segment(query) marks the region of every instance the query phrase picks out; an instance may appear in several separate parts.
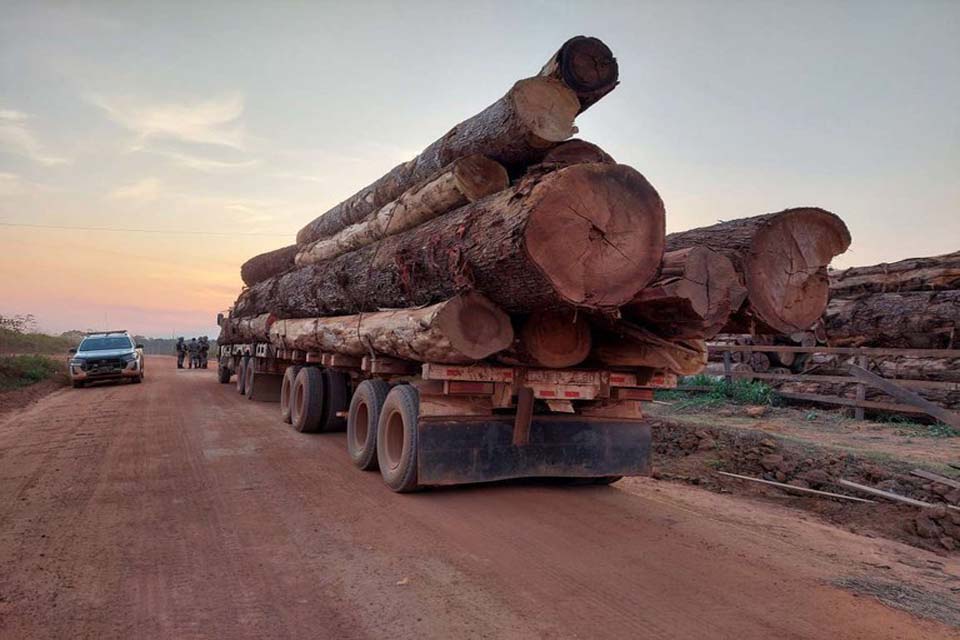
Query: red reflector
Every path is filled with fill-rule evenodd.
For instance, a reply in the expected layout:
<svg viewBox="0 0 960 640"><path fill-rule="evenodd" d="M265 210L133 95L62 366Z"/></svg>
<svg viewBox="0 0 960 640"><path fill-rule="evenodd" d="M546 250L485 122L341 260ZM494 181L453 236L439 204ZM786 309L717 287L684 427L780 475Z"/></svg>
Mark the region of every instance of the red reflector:
<svg viewBox="0 0 960 640"><path fill-rule="evenodd" d="M457 376L461 375L461 370L457 369L451 369L447 368L445 376Z"/></svg>
<svg viewBox="0 0 960 640"><path fill-rule="evenodd" d="M573 391L565 391L563 395L567 398L579 398L581 394L579 393L581 392Z"/></svg>
<svg viewBox="0 0 960 640"><path fill-rule="evenodd" d="M556 392L552 390L542 390L539 395L546 396L551 396L551 397L556 395Z"/></svg>
<svg viewBox="0 0 960 640"><path fill-rule="evenodd" d="M450 381L448 384L448 392L452 394L488 394L493 392L493 388L492 383L463 381Z"/></svg>

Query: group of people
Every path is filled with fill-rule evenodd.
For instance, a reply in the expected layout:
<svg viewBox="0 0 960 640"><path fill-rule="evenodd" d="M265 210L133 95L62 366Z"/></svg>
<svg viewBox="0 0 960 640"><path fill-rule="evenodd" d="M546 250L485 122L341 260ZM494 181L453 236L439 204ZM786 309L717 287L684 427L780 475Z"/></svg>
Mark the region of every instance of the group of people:
<svg viewBox="0 0 960 640"><path fill-rule="evenodd" d="M177 368L181 369L184 368L184 360L188 358L188 368L199 368L206 369L208 362L209 342L207 336L202 336L198 339L193 337L189 342L185 341L183 337L179 337L176 344L177 360Z"/></svg>

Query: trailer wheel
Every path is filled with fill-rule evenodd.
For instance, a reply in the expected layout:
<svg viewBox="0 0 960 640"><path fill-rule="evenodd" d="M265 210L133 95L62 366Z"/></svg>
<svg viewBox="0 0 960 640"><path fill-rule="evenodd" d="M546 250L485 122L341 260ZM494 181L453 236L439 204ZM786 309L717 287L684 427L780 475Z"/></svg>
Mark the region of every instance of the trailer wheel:
<svg viewBox="0 0 960 640"><path fill-rule="evenodd" d="M342 372L325 369L322 373L323 379L323 417L320 427L320 431L329 432L344 431L347 426L347 418L336 415L345 413L349 407L348 376Z"/></svg>
<svg viewBox="0 0 960 640"><path fill-rule="evenodd" d="M281 386L280 407L282 420L286 423L292 423L292 418L291 414L292 406L293 390L297 375L302 368L302 365L291 365L286 368Z"/></svg>
<svg viewBox="0 0 960 640"><path fill-rule="evenodd" d="M240 394L244 394L246 389L246 370L249 360L249 356L243 356L239 362L237 373L236 388Z"/></svg>
<svg viewBox="0 0 960 640"><path fill-rule="evenodd" d="M257 375L256 372L256 363L252 359L247 362L245 369L245 375L244 394L248 399L252 399L254 394L254 388Z"/></svg>
<svg viewBox="0 0 960 640"><path fill-rule="evenodd" d="M226 384L230 382L231 373L229 369L222 364L218 366L218 381L222 384Z"/></svg>
<svg viewBox="0 0 960 640"><path fill-rule="evenodd" d="M291 406L291 417L293 427L302 433L311 433L320 430L323 417L324 382L321 370L315 367L303 367L297 374L293 388L293 394Z"/></svg>
<svg viewBox="0 0 960 640"><path fill-rule="evenodd" d="M382 477L387 486L397 492L410 492L418 489L417 466L417 430L419 415L419 396L415 388L410 385L405 384L394 387L387 395L378 421L377 440L377 458Z"/></svg>
<svg viewBox="0 0 960 640"><path fill-rule="evenodd" d="M377 468L377 427L383 405L390 390L389 384L382 380L372 379L363 381L356 389L350 404L347 425L347 444L348 452L353 463L362 470L372 470Z"/></svg>

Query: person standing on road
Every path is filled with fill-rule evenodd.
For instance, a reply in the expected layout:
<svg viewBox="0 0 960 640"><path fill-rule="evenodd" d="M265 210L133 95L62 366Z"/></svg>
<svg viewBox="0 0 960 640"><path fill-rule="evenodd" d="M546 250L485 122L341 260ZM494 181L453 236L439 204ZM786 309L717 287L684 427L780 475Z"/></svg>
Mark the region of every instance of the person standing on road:
<svg viewBox="0 0 960 640"><path fill-rule="evenodd" d="M201 336L199 343L199 363L201 368L207 369L208 363L209 341L207 336Z"/></svg>
<svg viewBox="0 0 960 640"><path fill-rule="evenodd" d="M189 368L199 368L199 345L197 342L196 338L191 338L191 342L186 346L189 354Z"/></svg>
<svg viewBox="0 0 960 640"><path fill-rule="evenodd" d="M182 369L187 350L183 337L179 337L176 344L177 362L177 368Z"/></svg>

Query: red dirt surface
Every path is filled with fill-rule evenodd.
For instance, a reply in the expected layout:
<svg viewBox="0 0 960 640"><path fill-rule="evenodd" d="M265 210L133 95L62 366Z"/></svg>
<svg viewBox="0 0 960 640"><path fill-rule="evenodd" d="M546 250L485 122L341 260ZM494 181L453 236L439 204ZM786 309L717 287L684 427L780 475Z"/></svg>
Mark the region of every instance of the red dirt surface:
<svg viewBox="0 0 960 640"><path fill-rule="evenodd" d="M0 418L0 638L641 638L958 638L958 630L830 585L843 579L885 579L927 590L960 576L956 562L893 541L861 537L776 506L647 479L631 479L610 487L564 487L517 483L397 495L384 488L378 474L361 472L350 465L342 434L307 436L278 421L278 405L251 402L215 380L215 371L176 370L173 358L151 358L145 385L102 386L53 394L27 409Z"/></svg>

